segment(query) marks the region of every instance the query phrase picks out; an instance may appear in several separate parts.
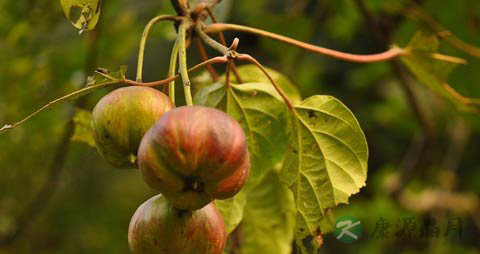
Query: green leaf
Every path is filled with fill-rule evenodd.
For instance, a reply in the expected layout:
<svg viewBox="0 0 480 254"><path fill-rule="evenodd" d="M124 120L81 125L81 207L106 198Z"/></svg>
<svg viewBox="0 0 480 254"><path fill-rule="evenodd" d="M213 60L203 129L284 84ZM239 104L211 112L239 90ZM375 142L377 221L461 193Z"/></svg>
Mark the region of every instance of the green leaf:
<svg viewBox="0 0 480 254"><path fill-rule="evenodd" d="M323 96L317 95L307 99L295 107L296 111L291 118L293 124L288 153L281 174L282 179L294 193L297 212L296 217L296 241L302 253L315 253L319 246L315 242L316 238L321 236L321 220L326 209L331 208L343 203L347 203L350 196L356 193L365 185L367 171L368 149L365 137L356 119L350 110L338 100L330 96Z"/></svg>
<svg viewBox="0 0 480 254"><path fill-rule="evenodd" d="M261 83L247 83L240 85L233 85L227 89L223 83L216 83L205 87L195 95L194 100L195 104L219 108L235 118L241 125L245 133L251 158L251 169L247 186L253 186L257 184L269 170L281 163L286 152L287 148L287 133L288 129L287 114L287 110L282 100L272 86Z"/></svg>
<svg viewBox="0 0 480 254"><path fill-rule="evenodd" d="M284 92L288 95L292 102L296 103L301 102L302 98L298 89L287 77L280 73L270 68L266 68L268 73ZM251 64L248 64L237 67L237 70L244 83L262 83L269 86L272 86L270 81L260 69L255 65ZM195 84L194 88L198 88L206 86L211 83L211 78L208 72L204 72L192 80ZM232 72L231 77L233 82L237 82L236 77ZM225 75L221 75L219 80L225 83ZM198 91L199 89L195 90Z"/></svg>
<svg viewBox="0 0 480 254"><path fill-rule="evenodd" d="M215 205L219 210L223 217L227 234L230 234L239 224L243 218L246 201L246 193L244 189L232 198L225 200L215 200Z"/></svg>
<svg viewBox="0 0 480 254"><path fill-rule="evenodd" d="M277 172L271 171L252 191L248 193L244 216L241 226L242 249L241 254L255 254L259 253L266 254L291 254L291 243L294 237L295 221L295 208L292 194L288 187L281 183Z"/></svg>
<svg viewBox="0 0 480 254"><path fill-rule="evenodd" d="M473 99L465 97L456 92L447 82L448 78L454 67L463 62L463 59L442 55L437 53L439 44L438 40L436 36L427 36L419 32L418 31L408 45L409 53L400 58L405 65L421 83L433 91L454 103L459 109L474 112L478 110L475 105L479 103L479 99Z"/></svg>
<svg viewBox="0 0 480 254"><path fill-rule="evenodd" d="M60 0L61 5L65 15L72 24L76 28L80 29L80 33L87 30L91 30L95 27L98 22L100 16L101 8L101 0Z"/></svg>
<svg viewBox="0 0 480 254"><path fill-rule="evenodd" d="M96 147L91 128L91 112L84 110L80 109L76 109L76 111L73 118L74 126L74 133L72 137L71 136L71 141L82 142L92 147Z"/></svg>

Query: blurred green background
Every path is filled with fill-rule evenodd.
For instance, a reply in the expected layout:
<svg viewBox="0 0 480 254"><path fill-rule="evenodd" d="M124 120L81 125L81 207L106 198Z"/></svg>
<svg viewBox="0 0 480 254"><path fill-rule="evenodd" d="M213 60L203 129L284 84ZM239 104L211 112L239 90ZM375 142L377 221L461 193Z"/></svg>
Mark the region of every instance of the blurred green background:
<svg viewBox="0 0 480 254"><path fill-rule="evenodd" d="M451 104L420 85L407 73L390 63L354 64L310 53L295 47L250 35L226 32L227 41L240 37L239 52L249 52L267 66L284 73L297 84L305 98L314 94L328 94L338 97L354 112L366 134L370 150L370 156L367 186L352 198L350 206L341 206L330 214L332 220L343 214L355 215L363 222L364 236L354 244L341 244L329 233L324 235L323 253L480 253L480 220L478 198L480 191L480 117L460 112ZM127 240L128 223L136 208L155 193L144 184L138 170L117 170L103 162L96 150L83 143L65 141L64 135L72 130L70 118L76 107L91 110L95 104L109 89L104 89L76 102L65 103L42 113L23 125L0 136L0 242L0 253L128 253ZM0 125L17 121L47 102L82 87L85 79L97 66L113 70L124 64L129 66L128 77L134 80L138 45L144 25L154 16L174 12L167 0L107 0L97 30L80 35L65 19L58 0L0 0ZM405 14L414 0L366 0L362 3L377 27L376 32L367 21L356 0L224 0L217 10L220 21L257 27L330 48L360 54L381 52L389 42L404 46L417 30L430 31L429 27ZM474 44L480 42L480 0L443 1L439 0L420 1L416 3L442 25L463 40ZM166 74L175 32L170 23L155 27L146 46L144 81L162 80ZM467 59L469 64L456 69L448 81L460 92L471 97L480 97L479 77L480 61L442 42L441 52ZM439 239L419 238L424 218L435 217L441 231ZM402 77L406 79L433 130L427 135L410 99ZM414 217L417 223L416 237L398 237L394 234L403 227L403 219ZM381 239L371 234L380 218L387 219L391 225L388 239ZM443 237L449 217L463 220L462 239L455 232ZM191 46L188 63L192 65L200 61L195 48ZM383 42L375 33L384 36ZM220 73L225 67L218 67Z"/></svg>

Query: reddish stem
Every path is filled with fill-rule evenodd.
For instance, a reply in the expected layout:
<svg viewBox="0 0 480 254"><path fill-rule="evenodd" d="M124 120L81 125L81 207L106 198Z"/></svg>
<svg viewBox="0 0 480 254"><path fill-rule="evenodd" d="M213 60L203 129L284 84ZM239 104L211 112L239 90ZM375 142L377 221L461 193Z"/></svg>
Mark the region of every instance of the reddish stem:
<svg viewBox="0 0 480 254"><path fill-rule="evenodd" d="M242 32L246 32L262 36L280 41L286 43L291 44L309 51L352 62L367 63L384 61L393 59L407 53L408 51L402 48L394 47L384 52L376 54L361 55L346 53L305 43L301 41L291 38L266 31L250 27L232 24L220 23L215 23L205 27L204 31L207 33L217 33L222 31L231 30Z"/></svg>

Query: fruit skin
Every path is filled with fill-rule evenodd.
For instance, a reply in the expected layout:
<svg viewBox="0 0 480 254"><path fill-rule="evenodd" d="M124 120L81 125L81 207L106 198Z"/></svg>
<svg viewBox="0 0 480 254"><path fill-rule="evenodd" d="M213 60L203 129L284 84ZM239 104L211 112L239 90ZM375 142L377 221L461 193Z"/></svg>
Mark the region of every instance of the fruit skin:
<svg viewBox="0 0 480 254"><path fill-rule="evenodd" d="M144 202L137 210L130 221L128 236L129 247L132 254L221 254L225 246L227 236L222 218L218 211L212 203L199 210L191 212L181 211L174 208L163 195L159 194Z"/></svg>
<svg viewBox="0 0 480 254"><path fill-rule="evenodd" d="M194 106L185 106L171 110L158 120L152 128L147 132L142 140L138 153L139 167L147 184L153 188L162 192L172 203L178 209L190 210L199 209L215 199L224 199L232 197L242 188L248 177L250 166L250 160L244 132L238 122L223 112L213 108Z"/></svg>
<svg viewBox="0 0 480 254"><path fill-rule="evenodd" d="M98 102L93 111L91 125L93 134L97 149L104 159L113 166L119 168L136 168L137 166L135 158L141 139L151 126L166 112L173 108L171 101L165 94L153 88L136 86L130 86L117 89L106 95Z"/></svg>

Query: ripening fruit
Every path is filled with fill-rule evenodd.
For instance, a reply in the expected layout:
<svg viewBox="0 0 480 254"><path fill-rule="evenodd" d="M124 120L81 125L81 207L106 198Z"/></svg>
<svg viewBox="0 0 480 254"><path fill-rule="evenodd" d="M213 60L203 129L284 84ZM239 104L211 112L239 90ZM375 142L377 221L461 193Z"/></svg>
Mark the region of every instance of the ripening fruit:
<svg viewBox="0 0 480 254"><path fill-rule="evenodd" d="M225 199L233 196L240 191L247 179L250 166L249 155L244 132L238 122L218 109L196 106L185 106L171 110L158 120L152 128L147 132L142 140L138 153L139 166L147 184L163 193L177 209L191 210L198 209L209 203L214 199Z"/></svg>
<svg viewBox="0 0 480 254"><path fill-rule="evenodd" d="M131 219L129 228L128 237L129 248L133 254L221 254L225 246L227 236L225 231L223 219L215 207L212 203L199 210L191 211L181 211L171 206L168 200L162 195L157 195L148 200L139 207Z"/></svg>
<svg viewBox="0 0 480 254"><path fill-rule="evenodd" d="M93 111L91 124L93 134L97 149L104 159L110 164L115 167L122 168L137 168L136 156L141 139L148 130L165 112L170 110L173 106L168 96L153 88L136 86L130 86L117 89L106 95L98 102Z"/></svg>

